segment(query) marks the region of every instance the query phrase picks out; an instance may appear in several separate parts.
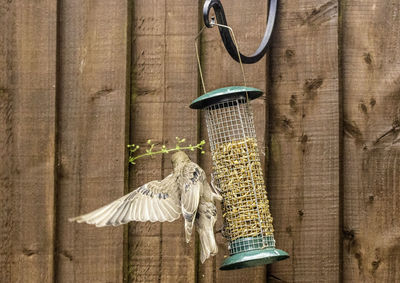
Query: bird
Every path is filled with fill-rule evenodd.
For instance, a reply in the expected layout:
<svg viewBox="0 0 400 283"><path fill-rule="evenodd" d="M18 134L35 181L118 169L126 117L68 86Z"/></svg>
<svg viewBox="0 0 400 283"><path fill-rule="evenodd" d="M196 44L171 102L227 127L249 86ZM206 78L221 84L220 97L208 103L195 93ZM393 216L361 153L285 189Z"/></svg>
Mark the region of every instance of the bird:
<svg viewBox="0 0 400 283"><path fill-rule="evenodd" d="M215 201L221 201L223 197L207 182L205 172L200 166L190 160L190 158L182 151L178 151L171 156L173 171L161 181L152 181L145 184L116 200L106 205L86 214L69 219L70 222L74 222L92 224L98 227L122 225L132 221L147 222L171 222L177 220L182 213L184 220L185 241L189 243L194 225L199 235L200 243L200 260L203 264L206 259L217 254L218 250L214 234L214 228L217 218L217 212Z"/></svg>

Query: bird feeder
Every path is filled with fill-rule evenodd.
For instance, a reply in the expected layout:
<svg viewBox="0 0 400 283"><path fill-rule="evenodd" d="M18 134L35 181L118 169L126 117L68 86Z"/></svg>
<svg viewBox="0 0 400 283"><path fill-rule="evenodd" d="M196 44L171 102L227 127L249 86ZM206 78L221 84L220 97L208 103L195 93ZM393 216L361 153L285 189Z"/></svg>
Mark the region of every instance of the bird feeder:
<svg viewBox="0 0 400 283"><path fill-rule="evenodd" d="M229 249L230 255L223 263L220 269L225 270L236 269L272 263L289 257L287 253L275 248L275 244L272 221L257 143L251 105L250 100L258 98L262 95L262 91L255 88L240 86L232 86L218 89L204 94L192 102L190 107L194 109L203 109L205 113L208 134L212 155L214 180L223 198L222 203L222 210L224 226L223 234L229 242Z"/></svg>

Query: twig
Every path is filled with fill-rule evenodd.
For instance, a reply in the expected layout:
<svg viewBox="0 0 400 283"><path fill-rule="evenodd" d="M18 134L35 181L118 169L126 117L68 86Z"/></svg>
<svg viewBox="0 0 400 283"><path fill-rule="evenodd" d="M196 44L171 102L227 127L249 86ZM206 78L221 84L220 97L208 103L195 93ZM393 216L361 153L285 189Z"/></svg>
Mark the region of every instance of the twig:
<svg viewBox="0 0 400 283"><path fill-rule="evenodd" d="M167 154L171 152L183 150L188 150L193 151L196 149L201 150L201 153L204 154L203 147L205 143L204 139L199 143L197 145L181 146L181 143L185 143L186 139L180 139L176 136L177 143L175 147L176 148L167 149L165 145L162 145L161 149L156 151L153 151L153 149L156 144L153 144L151 140L146 141L148 142L146 143L150 145L150 149L146 149L146 152L142 154L135 156L132 155L141 147L138 145L133 144L126 146L131 149L130 150L129 163L134 164L135 164L135 160L136 160L143 157L150 156L158 154Z"/></svg>

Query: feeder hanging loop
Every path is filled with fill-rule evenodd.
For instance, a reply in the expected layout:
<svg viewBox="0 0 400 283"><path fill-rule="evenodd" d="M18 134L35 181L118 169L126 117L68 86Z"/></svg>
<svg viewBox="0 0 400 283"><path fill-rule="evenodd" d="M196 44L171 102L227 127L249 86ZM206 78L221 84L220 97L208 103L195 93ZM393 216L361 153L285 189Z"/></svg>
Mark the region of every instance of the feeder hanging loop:
<svg viewBox="0 0 400 283"><path fill-rule="evenodd" d="M240 58L242 63L249 64L255 63L259 61L265 54L269 46L271 36L275 20L277 8L277 0L270 0L269 8L269 12L267 24L264 36L262 41L255 53L250 56L247 56L240 53ZM215 25L213 20L210 21L209 16L211 8L213 8L217 19L217 24L228 26L224 11L222 4L220 0L206 0L206 1L203 7L203 17L205 25L209 28L211 28ZM229 31L220 26L218 26L221 37L223 42L226 49L230 55L235 61L239 62L239 58L237 53L237 49Z"/></svg>

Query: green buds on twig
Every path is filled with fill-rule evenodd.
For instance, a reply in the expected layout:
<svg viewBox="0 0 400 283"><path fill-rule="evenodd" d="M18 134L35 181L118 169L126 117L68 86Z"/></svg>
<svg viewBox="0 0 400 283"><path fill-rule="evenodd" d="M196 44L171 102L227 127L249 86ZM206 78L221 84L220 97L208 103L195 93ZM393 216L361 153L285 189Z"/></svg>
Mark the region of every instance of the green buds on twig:
<svg viewBox="0 0 400 283"><path fill-rule="evenodd" d="M201 154L204 154L203 147L205 143L205 140L200 141L197 145L193 145L189 144L188 146L184 146L182 145L186 140L185 138L181 139L177 137L176 138L176 143L175 148L171 148L169 149L164 145L162 145L159 149L154 151L156 144L152 143L153 142L149 139L147 142L149 148L145 150L145 153L138 155L135 156L135 152L141 147L139 145L131 144L126 146L128 147L130 152L129 161L130 164L135 164L135 161L140 158L147 156L150 156L158 154L167 154L174 151L184 150L188 150L193 151L197 149L201 151Z"/></svg>

